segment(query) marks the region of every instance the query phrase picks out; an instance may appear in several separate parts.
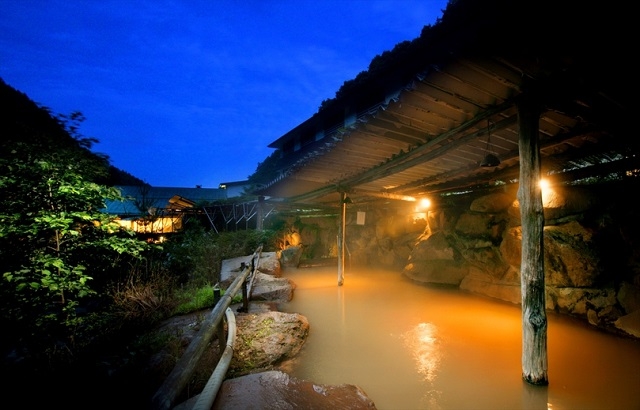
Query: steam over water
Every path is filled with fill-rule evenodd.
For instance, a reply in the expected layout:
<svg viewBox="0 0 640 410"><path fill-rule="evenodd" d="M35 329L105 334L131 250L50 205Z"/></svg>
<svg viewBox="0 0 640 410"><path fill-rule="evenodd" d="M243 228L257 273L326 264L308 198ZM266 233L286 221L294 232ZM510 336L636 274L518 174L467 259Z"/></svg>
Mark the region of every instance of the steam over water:
<svg viewBox="0 0 640 410"><path fill-rule="evenodd" d="M531 386L522 380L521 310L519 306L465 293L454 289L429 287L413 283L403 278L400 273L367 269L346 269L344 286L337 286L337 267L316 267L284 270L283 276L296 283L293 300L280 305L281 311L300 313L308 318L310 325L309 336L299 356L286 365L291 376L321 384L353 384L363 389L380 410L429 409L581 409L640 409L640 342L602 332L577 320L552 314L548 314L548 386Z"/></svg>

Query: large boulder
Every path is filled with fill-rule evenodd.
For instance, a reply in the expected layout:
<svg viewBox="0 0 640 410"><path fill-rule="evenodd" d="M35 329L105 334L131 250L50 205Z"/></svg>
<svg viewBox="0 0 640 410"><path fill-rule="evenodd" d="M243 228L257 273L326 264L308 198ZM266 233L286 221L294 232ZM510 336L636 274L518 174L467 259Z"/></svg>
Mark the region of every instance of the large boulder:
<svg viewBox="0 0 640 410"><path fill-rule="evenodd" d="M309 330L309 323L306 317L295 313L286 313L273 311L254 313L241 313L236 316L236 337L233 347L234 354L227 374L228 378L236 377L263 370L271 370L276 365L297 355L306 340Z"/></svg>
<svg viewBox="0 0 640 410"><path fill-rule="evenodd" d="M454 250L449 244L443 232L440 231L432 234L423 236L423 240L419 241L414 248L409 259L409 263L403 268L403 275L412 280L420 283L458 286L463 278L468 274L469 266L462 264L460 260L455 258Z"/></svg>
<svg viewBox="0 0 640 410"><path fill-rule="evenodd" d="M624 316L619 317L614 323L617 328L623 331L627 334L635 337L640 338L640 310L634 312Z"/></svg>
<svg viewBox="0 0 640 410"><path fill-rule="evenodd" d="M250 299L258 301L273 301L286 302L292 299L295 286L289 279L281 277L276 277L256 271L251 290Z"/></svg>
<svg viewBox="0 0 640 410"><path fill-rule="evenodd" d="M463 213L459 218L455 227L455 232L462 236L473 238L480 238L494 242L499 242L502 234L507 224L507 213Z"/></svg>
<svg viewBox="0 0 640 410"><path fill-rule="evenodd" d="M251 266L252 255L247 255L249 256L245 256L228 259L223 260L221 265L220 282L220 286L223 288L227 288L240 273L247 267Z"/></svg>
<svg viewBox="0 0 640 410"><path fill-rule="evenodd" d="M369 399L364 391L357 386L345 384L336 386L321 385L291 377L285 373L273 370L224 381L211 409L343 409L348 410L375 409L374 403Z"/></svg>
<svg viewBox="0 0 640 410"><path fill-rule="evenodd" d="M586 288L564 287L558 287L546 286L546 297L547 307L562 313L567 313L574 316L578 316L587 317L591 314L590 323L595 325L599 324L600 320L606 320L607 309L616 305L616 293L613 289L607 288ZM598 318L598 314L603 317Z"/></svg>
<svg viewBox="0 0 640 410"><path fill-rule="evenodd" d="M545 223L549 225L559 223L569 218L578 219L586 213L591 211L603 201L596 192L574 186L568 186L556 185L551 188L544 189L542 198ZM520 224L520 212L519 201L515 200L512 205L507 211L512 219L512 225Z"/></svg>
<svg viewBox="0 0 640 410"><path fill-rule="evenodd" d="M260 273L271 275L275 277L280 277L282 272L281 265L279 261L277 252L261 252L259 261L257 269Z"/></svg>
<svg viewBox="0 0 640 410"><path fill-rule="evenodd" d="M372 260L367 264L371 265L373 263L388 267L396 267L401 268L410 256L414 245L415 245L415 235L405 234L399 237L395 238L387 237L376 239L376 246L373 248L375 253Z"/></svg>
<svg viewBox="0 0 640 410"><path fill-rule="evenodd" d="M248 313L237 313L235 318L236 324L236 335L233 345L233 357L227 371L227 378L241 377L231 384L235 386L243 385L246 390L253 386L251 378L241 378L249 374L272 370L280 363L296 356L306 340L309 329L308 320L304 316L294 313L284 313L272 310L268 304L251 302ZM174 318L163 327L165 332L170 328L182 338L179 351L167 352L155 357L154 364L159 371L161 365L163 374L170 370L176 354L181 354L198 332L204 313L198 313L179 318ZM220 345L216 341L211 346L200 359L196 371L188 388L192 391L202 391L220 357ZM279 387L278 381L269 379L269 383L273 381L275 386L268 384L262 385L256 394L242 398L249 403L258 396L267 395ZM190 410L197 401L198 395L187 397L175 409ZM237 311L238 305L232 305L232 310ZM221 408L237 408L225 405ZM161 361L168 361L163 366ZM241 406L240 408L252 408Z"/></svg>
<svg viewBox="0 0 640 410"><path fill-rule="evenodd" d="M412 262L438 260L444 260L453 261L455 256L454 254L454 250L450 245L443 231L439 231L427 236L423 236L419 242L415 246L409 260Z"/></svg>
<svg viewBox="0 0 640 410"><path fill-rule="evenodd" d="M513 203L515 199L514 195L501 192L499 193L494 193L475 199L471 204L469 208L472 212L493 213L506 212Z"/></svg>
<svg viewBox="0 0 640 410"><path fill-rule="evenodd" d="M433 260L429 261L418 261L407 264L403 270L403 275L408 278L416 282L427 284L458 286L464 277L468 274L469 270L468 266L459 263L455 261L443 260Z"/></svg>
<svg viewBox="0 0 640 410"><path fill-rule="evenodd" d="M301 256L303 252L303 246L290 246L280 251L280 262L281 266L285 267L298 267L299 265Z"/></svg>
<svg viewBox="0 0 640 410"><path fill-rule="evenodd" d="M293 296L293 292L294 284L288 279L281 277L280 261L276 252L263 252L260 257L253 281L250 276L248 279L251 283L251 292L250 299L258 301L289 301ZM227 289L231 284L243 271L243 269L248 269L251 263L252 257L250 254L249 256L227 259L222 262L220 288Z"/></svg>
<svg viewBox="0 0 640 410"><path fill-rule="evenodd" d="M460 289L473 293L491 297L516 304L521 304L521 286L519 281L513 280L518 276L517 272L512 271L502 279L493 276L474 268L471 273L463 278L460 284Z"/></svg>
<svg viewBox="0 0 640 410"><path fill-rule="evenodd" d="M623 282L618 290L617 299L620 304L626 313L631 313L640 310L640 286L635 285L627 282Z"/></svg>
<svg viewBox="0 0 640 410"><path fill-rule="evenodd" d="M548 226L544 228L544 253L545 281L547 285L559 287L592 287L596 285L601 274L600 265L601 258L598 252L598 248L593 241L593 232L576 221L571 221L561 225ZM519 270L521 261L522 226L517 226L507 230L500 246L501 253L504 260Z"/></svg>
<svg viewBox="0 0 640 410"><path fill-rule="evenodd" d="M581 287L588 287L597 286L600 274L601 258L598 251L598 247L593 243L593 232L576 221L572 221L565 224L546 227L544 231L545 257L545 269L546 275L549 279L549 285Z"/></svg>

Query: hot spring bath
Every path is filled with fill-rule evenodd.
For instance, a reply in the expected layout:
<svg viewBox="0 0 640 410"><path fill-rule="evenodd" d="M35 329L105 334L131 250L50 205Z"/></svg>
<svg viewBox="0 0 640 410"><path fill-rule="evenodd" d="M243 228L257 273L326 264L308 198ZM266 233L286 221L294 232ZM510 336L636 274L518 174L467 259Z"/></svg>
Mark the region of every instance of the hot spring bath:
<svg viewBox="0 0 640 410"><path fill-rule="evenodd" d="M552 314L548 314L548 386L531 386L522 380L521 310L519 306L465 293L455 289L426 287L406 280L397 272L367 269L348 269L343 286L337 286L337 269L333 267L285 269L283 275L296 284L292 301L279 305L282 311L299 313L309 318L310 333L299 356L285 365L290 376L323 384L353 384L362 388L380 410L421 409L640 409L640 342L605 333L575 319Z"/></svg>

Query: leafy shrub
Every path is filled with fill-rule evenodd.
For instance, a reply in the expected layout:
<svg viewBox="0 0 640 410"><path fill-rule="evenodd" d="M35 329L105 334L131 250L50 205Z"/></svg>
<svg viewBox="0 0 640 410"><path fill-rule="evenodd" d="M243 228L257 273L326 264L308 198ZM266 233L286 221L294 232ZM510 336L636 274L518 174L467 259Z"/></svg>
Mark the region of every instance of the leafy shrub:
<svg viewBox="0 0 640 410"><path fill-rule="evenodd" d="M187 226L184 231L171 238L163 245L166 252L167 267L177 278L179 282L196 288L215 284L220 282L221 265L223 260L252 254L262 243L264 251L275 249L276 232L267 230L260 231L250 230L217 233L213 231L206 231L201 225Z"/></svg>
<svg viewBox="0 0 640 410"><path fill-rule="evenodd" d="M78 136L76 123L84 118L78 112L67 118L67 122L51 117L47 111L38 110L32 105L41 121L21 117L20 111L3 119L3 138L0 142L0 259L3 269L0 284L0 319L3 326L10 330L2 342L2 349L13 349L17 343L32 355L66 353L74 355L78 344L85 345L94 338L84 334L85 330L95 328L90 314L104 303L104 286L113 272L118 272L149 250L150 246L134 236L133 232L122 229L111 217L99 211L105 206L105 199L117 199L121 197L116 189L98 183L107 174L108 160L89 151L94 140Z"/></svg>

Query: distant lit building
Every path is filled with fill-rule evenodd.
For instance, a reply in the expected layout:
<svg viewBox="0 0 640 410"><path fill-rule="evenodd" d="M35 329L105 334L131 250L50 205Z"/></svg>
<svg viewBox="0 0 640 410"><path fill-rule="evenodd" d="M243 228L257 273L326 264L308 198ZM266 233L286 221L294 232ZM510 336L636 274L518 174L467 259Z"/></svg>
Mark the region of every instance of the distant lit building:
<svg viewBox="0 0 640 410"><path fill-rule="evenodd" d="M141 186L117 186L125 200L121 201L108 200L102 212L117 217L116 221L122 226L130 229L140 234L147 235L154 240L158 240L162 234L177 232L182 229L185 211L206 204L227 199L227 190L223 189L203 188L199 187L193 188L159 187Z"/></svg>
<svg viewBox="0 0 640 410"><path fill-rule="evenodd" d="M241 196L245 193L245 189L250 187L251 183L247 180L243 180L245 181L225 182L219 184L219 189L226 191L227 198L232 198Z"/></svg>

